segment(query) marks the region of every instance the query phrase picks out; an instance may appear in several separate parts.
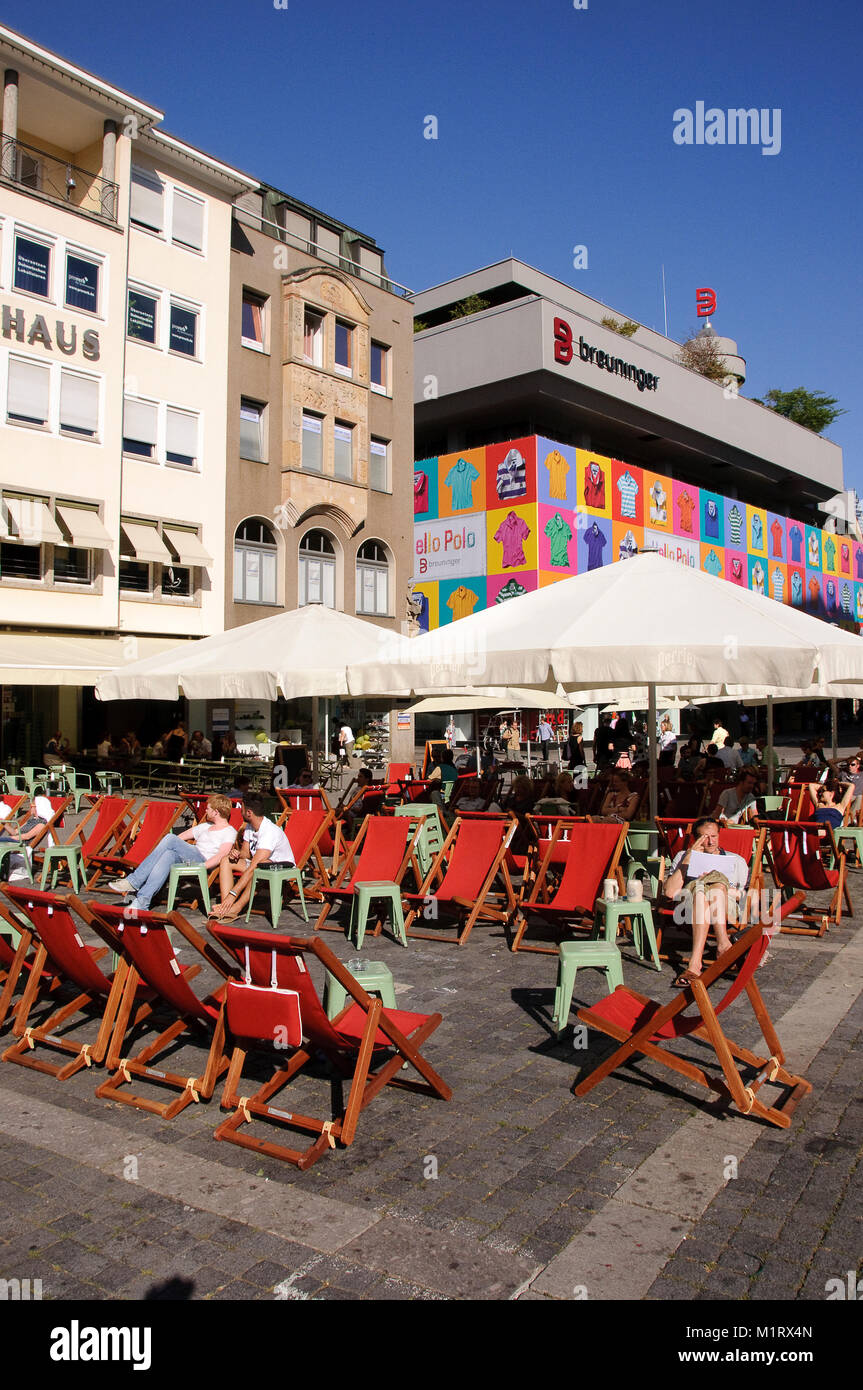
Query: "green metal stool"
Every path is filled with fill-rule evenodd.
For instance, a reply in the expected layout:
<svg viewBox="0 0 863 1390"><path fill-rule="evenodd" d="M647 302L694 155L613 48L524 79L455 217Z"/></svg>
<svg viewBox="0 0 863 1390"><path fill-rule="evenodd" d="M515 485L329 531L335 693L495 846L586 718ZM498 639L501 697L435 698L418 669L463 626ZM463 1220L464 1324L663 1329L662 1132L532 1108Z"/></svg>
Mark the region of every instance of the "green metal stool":
<svg viewBox="0 0 863 1390"><path fill-rule="evenodd" d="M852 841L858 864L863 864L863 851L861 851L861 843L863 843L863 827L855 826L841 827L833 834L838 847L842 848L842 841Z"/></svg>
<svg viewBox="0 0 863 1390"><path fill-rule="evenodd" d="M49 847L44 851L41 881L40 888L45 890L49 874L51 874L50 891L54 891L60 869L61 860L66 860L71 883L75 894L79 892L79 877L83 877L83 868L81 858L81 846L68 844Z"/></svg>
<svg viewBox="0 0 863 1390"><path fill-rule="evenodd" d="M396 1004L392 973L383 963L363 960L362 962L348 962L347 964L357 981L367 993L375 993L381 996L384 1007L396 1009ZM333 1018L344 1009L348 996L343 986L328 972L325 987L325 1009L329 1019Z"/></svg>
<svg viewBox="0 0 863 1390"><path fill-rule="evenodd" d="M19 841L13 841L0 843L0 878L3 878L3 866L7 855L18 853L23 854L28 871L31 883L34 883L32 868L32 853L27 845Z"/></svg>
<svg viewBox="0 0 863 1390"><path fill-rule="evenodd" d="M93 796L92 777L88 774L71 771L65 774L69 793L74 800L75 813L79 813L82 798Z"/></svg>
<svg viewBox="0 0 863 1390"><path fill-rule="evenodd" d="M361 950L366 928L368 915L372 902L379 899L386 899L390 902L393 933L405 948L408 944L404 923L400 886L390 882L382 881L371 881L355 885L353 895L351 915L348 933L350 938L356 926L356 948Z"/></svg>
<svg viewBox="0 0 863 1390"><path fill-rule="evenodd" d="M287 866L282 869L269 870L259 867L255 868L252 879L248 906L245 921L249 921L257 886L262 882L268 881L269 885L271 925L275 931L282 909L283 890L285 882L294 882L297 886L300 903L305 920L309 920L305 902L302 878L302 871L294 866Z"/></svg>
<svg viewBox="0 0 863 1390"><path fill-rule="evenodd" d="M553 1017L553 1024L558 1034L566 1026L571 1006L577 970L586 967L604 970L609 993L613 992L616 987L623 984L623 977L620 953L615 944L602 941L563 942L559 948L559 963Z"/></svg>
<svg viewBox="0 0 863 1390"><path fill-rule="evenodd" d="M620 918L631 918L633 926L633 939L636 951L640 959L644 960L644 938L646 933L655 970L661 972L651 907L648 901L630 901L624 898L611 901L601 898L596 901L592 940L602 939L608 944L615 944Z"/></svg>
<svg viewBox="0 0 863 1390"><path fill-rule="evenodd" d="M208 881L208 872L206 865L202 864L175 864L170 871L166 912L171 912L173 907L180 880L186 877L193 877L197 879L200 892L207 914L209 914L211 907L211 902Z"/></svg>
<svg viewBox="0 0 863 1390"><path fill-rule="evenodd" d="M413 821L423 818L423 824L416 844L417 860L421 875L424 879L444 842L444 835L440 819L439 807L433 803L412 803L407 805L396 807L394 814L398 816L406 816Z"/></svg>

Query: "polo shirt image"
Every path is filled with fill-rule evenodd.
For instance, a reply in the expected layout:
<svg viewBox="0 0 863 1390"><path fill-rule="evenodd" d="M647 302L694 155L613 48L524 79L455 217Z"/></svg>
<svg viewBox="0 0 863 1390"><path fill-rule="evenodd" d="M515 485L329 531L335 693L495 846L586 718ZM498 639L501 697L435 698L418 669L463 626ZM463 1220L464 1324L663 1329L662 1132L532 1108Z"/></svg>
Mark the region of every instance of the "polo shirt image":
<svg viewBox="0 0 863 1390"><path fill-rule="evenodd" d="M450 596L446 602L446 606L452 611L453 620L457 620L471 614L479 597L464 585L460 585Z"/></svg>
<svg viewBox="0 0 863 1390"><path fill-rule="evenodd" d="M479 477L478 471L473 464L460 457L457 462L450 470L445 480L445 485L452 489L452 507L454 511L468 509L473 505L472 494L472 485Z"/></svg>
<svg viewBox="0 0 863 1390"><path fill-rule="evenodd" d="M557 449L548 454L543 464L549 471L549 492L551 497L560 500L566 500L566 482L570 464Z"/></svg>
<svg viewBox="0 0 863 1390"><path fill-rule="evenodd" d="M526 464L523 455L516 449L512 448L498 465L496 475L496 490L501 501L511 500L524 495L526 491Z"/></svg>
<svg viewBox="0 0 863 1390"><path fill-rule="evenodd" d="M588 570L592 570L602 566L602 552L607 542L607 538L595 524L585 532L585 541L588 551Z"/></svg>
<svg viewBox="0 0 863 1390"><path fill-rule="evenodd" d="M627 519L636 519L636 498L640 486L627 470L617 481L617 487L621 497L621 517Z"/></svg>
<svg viewBox="0 0 863 1390"><path fill-rule="evenodd" d="M530 529L525 520L521 517L510 511L495 533L493 538L502 545L502 566L506 568L524 565L526 561L522 542L530 536Z"/></svg>
<svg viewBox="0 0 863 1390"><path fill-rule="evenodd" d="M550 565L557 567L569 568L568 543L572 538L572 532L569 526L557 512L548 522L544 529L544 534L550 539Z"/></svg>
<svg viewBox="0 0 863 1390"><path fill-rule="evenodd" d="M605 475L600 465L596 463L590 463L585 468L584 491L584 505L605 509Z"/></svg>

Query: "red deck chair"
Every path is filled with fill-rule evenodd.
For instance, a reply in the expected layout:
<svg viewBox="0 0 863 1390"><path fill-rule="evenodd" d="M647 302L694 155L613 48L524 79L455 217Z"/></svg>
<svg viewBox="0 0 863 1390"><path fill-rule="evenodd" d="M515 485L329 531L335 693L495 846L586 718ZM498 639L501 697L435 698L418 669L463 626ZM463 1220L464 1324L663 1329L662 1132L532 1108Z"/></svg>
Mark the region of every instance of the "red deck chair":
<svg viewBox="0 0 863 1390"><path fill-rule="evenodd" d="M681 851L688 842L694 822L694 818L681 818L674 816L656 817L656 826L659 833L659 849L661 853L669 857L669 862Z"/></svg>
<svg viewBox="0 0 863 1390"><path fill-rule="evenodd" d="M184 967L178 962L168 932L169 926L178 930L192 948L227 981L237 973L177 910L164 914L126 908L118 904L88 904L93 919L108 933L113 932L130 968L105 1064L113 1074L95 1091L98 1098L106 1098L172 1119L194 1101L210 1099L217 1081L227 1067L222 1010L225 986L220 986L215 993L199 997L188 984L200 967ZM121 1047L130 1028L130 1017L141 981L154 993L153 1013L163 1008L173 1015L173 1021L134 1056L121 1057ZM182 1075L150 1065L190 1042L208 1048L206 1063L200 1075ZM180 1093L165 1104L122 1088L138 1077Z"/></svg>
<svg viewBox="0 0 863 1390"><path fill-rule="evenodd" d="M20 812L22 802L26 801L28 797L26 793L20 793L12 794L0 792L0 802L4 803L9 809L9 815L0 822L0 833L5 822L14 820Z"/></svg>
<svg viewBox="0 0 863 1390"><path fill-rule="evenodd" d="M422 830L422 820L413 825L408 817L369 817L364 821L340 869L332 883L327 879L320 888L325 903L313 930L343 930L340 926L326 920L336 902L350 900L358 883L379 882L393 883L400 886L408 867L412 869L417 884L421 878L415 854L416 842ZM371 935L379 935L382 925L380 916Z"/></svg>
<svg viewBox="0 0 863 1390"><path fill-rule="evenodd" d="M666 818L695 820L700 813L705 793L705 786L700 783L682 781L668 785L666 789L668 794L663 809Z"/></svg>
<svg viewBox="0 0 863 1390"><path fill-rule="evenodd" d="M665 1006L621 985L594 1007L578 1009L578 1019L615 1039L621 1045L589 1075L573 1087L574 1094L581 1097L638 1053L705 1087L734 1103L741 1113L755 1115L779 1127L788 1128L797 1103L812 1089L810 1082L784 1069L785 1056L754 978L755 971L763 959L772 935L757 923L750 927L732 948ZM745 989L770 1054L764 1058L732 1042L724 1033L718 1017ZM663 1051L657 1044L679 1040L691 1036L710 1043L721 1066L721 1076L711 1076L695 1063L671 1051ZM707 993L712 985L727 974L730 967L742 959L741 968L722 999L714 1006ZM788 1092L781 1104L769 1106L759 1099L758 1091L765 1082L783 1086ZM754 1070L754 1074L746 1085L737 1061ZM694 1003L698 1012L687 1017L682 1011ZM794 899L782 907L784 913L794 909Z"/></svg>
<svg viewBox="0 0 863 1390"><path fill-rule="evenodd" d="M321 854L321 846L331 834L335 812L320 807L310 810L295 810L279 822L285 831L295 858L295 865L303 873L311 868L314 875L309 884L304 884L304 896L321 897L320 887L327 879L327 870ZM285 888L290 888L295 895L299 896L297 884L285 882ZM245 871L234 865L234 875L239 876ZM218 868L212 872L214 876L218 875Z"/></svg>
<svg viewBox="0 0 863 1390"><path fill-rule="evenodd" d="M449 1100L453 1093L418 1050L442 1022L441 1014L430 1015L383 1008L380 1000L370 996L321 940L256 932L229 926L209 924L216 941L234 954L243 967L244 981L228 983L225 1010L227 1033L233 1046L221 1106L233 1113L215 1130L215 1137L294 1164L306 1170L330 1147L352 1143L360 1114L386 1085L392 1085ZM331 1120L273 1108L268 1102L311 1061L315 1053L322 1053L350 1086L346 1103L336 1103ZM288 1061L281 1050L274 1075L249 1098L238 1093L248 1051L268 1044L272 1049L275 1039L293 1049ZM332 1023L326 1016L305 960L314 956L345 989L351 1001ZM294 1149L254 1137L242 1128L256 1117L315 1136L306 1149ZM419 1072L422 1081L406 1081L400 1073L407 1063Z"/></svg>
<svg viewBox="0 0 863 1390"><path fill-rule="evenodd" d="M561 870L558 847L562 831L561 825L556 828L529 892L523 895L518 908L517 928L512 944L512 951L522 950L558 955L558 945L522 944L531 917L538 917L558 930L592 927L595 904L601 893L603 881L607 878L616 878L622 893L625 886L619 863L626 839L628 824L594 822L577 825L573 830L556 889L551 897L549 887L549 872Z"/></svg>
<svg viewBox="0 0 863 1390"><path fill-rule="evenodd" d="M79 924L71 901L66 897L17 885L2 886L5 897L29 920L30 932L22 932L22 944L26 934L35 946L29 977L16 1012L13 1034L19 1040L2 1054L2 1059L66 1080L86 1066L104 1061L123 993L127 972L124 960L107 976L99 964L107 950L85 945L80 936ZM63 985L70 985L77 993L34 1027L29 1023L46 970ZM95 1018L100 1020L95 1040L87 1042L71 1037L71 1029L83 1021L91 1025ZM36 1054L43 1047L72 1055L70 1061L57 1065ZM138 1008L134 1022L141 1022L151 1011L143 989L137 995ZM71 1024L78 1014L85 1017Z"/></svg>
<svg viewBox="0 0 863 1390"><path fill-rule="evenodd" d="M506 852L517 827L515 816L478 814L457 816L418 893L404 895L413 903L405 922L406 935L463 946L477 921L499 922L506 928L516 908L516 901L505 860ZM446 925L455 921L456 935L443 936L439 931L412 930L412 924L418 918Z"/></svg>
<svg viewBox="0 0 863 1390"><path fill-rule="evenodd" d="M73 835L72 840L80 844L82 863L86 870L95 854L112 851L122 837L123 829L131 818L134 804L134 799L108 796L101 796L94 803Z"/></svg>
<svg viewBox="0 0 863 1390"><path fill-rule="evenodd" d="M129 825L125 827L109 853L98 852L90 856L90 865L94 870L86 886L92 891L95 887L101 874L106 871L128 874L134 871L172 829L183 809L182 802L150 801L138 812Z"/></svg>
<svg viewBox="0 0 863 1390"><path fill-rule="evenodd" d="M758 828L760 823L743 826L719 826L719 847L727 853L738 854L749 866L748 891L760 890L763 876L763 864L766 833ZM668 959L661 951L663 936L670 930L672 934L691 933L690 926L683 926L674 919L675 903L671 898L663 897L655 904L653 909L657 943L661 959ZM666 856L671 853L671 844L675 846L673 853L674 857L691 844L693 837L692 824L665 820L661 826L658 818L657 823ZM673 857L666 864L664 859L660 876L660 894L664 893L663 884L669 873ZM735 929L748 923L749 896L743 901L741 921ZM678 825L682 830L677 833Z"/></svg>
<svg viewBox="0 0 863 1390"><path fill-rule="evenodd" d="M0 900L0 1026L2 1026L10 1009L15 991L22 976L25 982L29 977L35 958L35 950L31 923L21 918L4 902ZM46 965L39 973L36 993L41 998L59 984L58 976Z"/></svg>
<svg viewBox="0 0 863 1390"><path fill-rule="evenodd" d="M276 823L283 828L288 817L296 810L330 812L333 808L325 791L321 788L315 788L308 791L275 791L282 808ZM335 854L335 843L331 824L324 832L319 847L322 854L329 857Z"/></svg>
<svg viewBox="0 0 863 1390"><path fill-rule="evenodd" d="M587 823L587 817L578 815L568 816L542 815L527 813L524 818L533 842L526 855L514 854L511 850L507 851L506 862L510 872L522 875L537 871L554 839L554 855L553 862L562 866L568 853L567 846L572 836L574 826ZM559 836L554 837L554 830L560 824Z"/></svg>
<svg viewBox="0 0 863 1390"><path fill-rule="evenodd" d="M795 913L796 921L784 923L782 931L792 934L823 937L831 921L838 926L842 917L843 901L852 917L853 910L846 879L846 855L837 846L831 826L821 822L760 820L756 823L767 832L767 856L776 884L783 891L815 892L833 890L828 911L812 909ZM831 850L836 868L828 868L824 860L824 849Z"/></svg>
<svg viewBox="0 0 863 1390"><path fill-rule="evenodd" d="M414 771L413 763L405 762L392 762L387 765L385 781L389 787L396 789L400 780L404 780L408 774L413 775Z"/></svg>

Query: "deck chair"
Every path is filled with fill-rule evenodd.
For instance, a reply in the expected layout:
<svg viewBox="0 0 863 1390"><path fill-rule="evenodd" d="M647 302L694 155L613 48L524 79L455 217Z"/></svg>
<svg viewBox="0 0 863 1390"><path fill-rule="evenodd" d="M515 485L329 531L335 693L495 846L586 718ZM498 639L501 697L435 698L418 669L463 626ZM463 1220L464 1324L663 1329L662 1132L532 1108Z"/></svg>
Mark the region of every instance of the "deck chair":
<svg viewBox="0 0 863 1390"><path fill-rule="evenodd" d="M111 852L122 839L122 831L132 817L134 799L104 795L99 797L87 813L72 837L72 842L80 845L83 868L87 869L93 856L100 853Z"/></svg>
<svg viewBox="0 0 863 1390"><path fill-rule="evenodd" d="M305 810L323 809L328 811L333 808L325 789L320 788L276 790L275 794L282 808L282 814L300 809Z"/></svg>
<svg viewBox="0 0 863 1390"><path fill-rule="evenodd" d="M35 947L27 982L16 1012L13 1034L18 1040L2 1053L2 1059L66 1080L85 1066L103 1063L113 1031L126 980L127 966L122 959L108 976L99 964L107 949L88 946L81 939L75 907L63 896L15 885L3 886L2 891L10 903L29 920L30 932L23 932L19 950L28 936ZM46 968L63 985L71 985L75 995L35 1026L30 1021ZM70 1035L82 1021L92 1024L96 1017L100 1021L95 1039L87 1043ZM138 990L135 1025L151 1013L146 991ZM57 1065L38 1054L45 1048L72 1055L69 1061Z"/></svg>
<svg viewBox="0 0 863 1390"><path fill-rule="evenodd" d="M505 860L506 852L517 827L515 816L479 814L457 816L418 892L404 895L411 906L405 922L406 935L463 946L477 921L501 923L506 928L515 911L516 901ZM418 919L455 927L455 935L442 935L440 931L416 930L412 925Z"/></svg>
<svg viewBox="0 0 863 1390"><path fill-rule="evenodd" d="M327 871L321 852L321 845L331 833L335 812L319 806L311 810L294 810L282 824L289 841L295 860L295 866L304 876L307 870L314 872L308 887L303 887L304 895L321 896L321 885L327 881ZM290 887L298 898L299 890L295 882L286 881L283 887ZM245 871L236 866L234 872L238 876ZM257 879L257 886L261 887L261 879Z"/></svg>
<svg viewBox="0 0 863 1390"><path fill-rule="evenodd" d="M210 1099L218 1079L229 1064L224 1048L224 1024L222 1012L225 984L202 998L189 985L197 970L179 964L167 929L174 928L206 963L215 968L226 982L238 974L177 910L164 914L126 908L118 904L92 903L88 905L93 920L107 933L113 932L129 968L105 1065L113 1074L97 1088L96 1095L171 1119L193 1102ZM132 1056L121 1056L121 1048L131 1027L130 1020L141 982L153 992L153 1014L163 1009L174 1017L167 1027ZM183 1075L151 1066L189 1042L208 1048L205 1066L199 1075ZM137 1077L178 1092L173 1100L163 1103L124 1088ZM69 900L77 908L78 900L71 894Z"/></svg>
<svg viewBox="0 0 863 1390"><path fill-rule="evenodd" d="M89 866L93 871L87 885L90 891L94 890L102 873L106 871L128 874L134 871L172 829L183 809L183 802L154 800L147 803L122 830L108 853L101 852L90 855Z"/></svg>
<svg viewBox="0 0 863 1390"><path fill-rule="evenodd" d="M0 899L0 1028L5 1021L11 1007L16 988L21 980L26 984L31 972L35 958L32 924L15 913L9 904ZM37 975L36 994L40 1000L58 986L60 980L46 964Z"/></svg>
<svg viewBox="0 0 863 1390"><path fill-rule="evenodd" d="M556 826L535 878L523 893L518 908L517 926L511 949L558 955L558 945L523 944L523 939L531 919L538 918L558 931L592 927L596 900L601 896L603 880L615 877L622 893L625 887L620 862L628 828L627 823L594 823L578 823L573 829L564 861L560 863L558 847L562 833L562 826ZM551 872L560 877L553 892L549 888Z"/></svg>
<svg viewBox="0 0 863 1390"><path fill-rule="evenodd" d="M615 1039L621 1045L588 1076L573 1086L573 1094L582 1097L631 1058L640 1054L716 1093L734 1104L742 1114L756 1116L784 1129L789 1127L796 1105L812 1088L810 1082L786 1070L784 1053L753 975L764 958L772 933L756 922L739 939L734 946L665 1006L622 985L594 1006L577 1010L579 1020ZM766 1058L732 1042L725 1034L718 1018L745 989L769 1051ZM721 1069L721 1076L710 1075L693 1061L658 1046L692 1036L711 1045ZM729 970L739 962L741 967L721 1000L713 1005L708 990L721 979L729 980ZM763 1084L777 1084L788 1092L781 1102L770 1106L758 1097ZM755 1072L746 1083L737 1062ZM697 1011L693 1016L683 1013L693 1002ZM783 914L793 910L793 899L783 906Z"/></svg>
<svg viewBox="0 0 863 1390"><path fill-rule="evenodd" d="M831 826L821 822L763 820L756 823L767 833L766 852L775 882L783 892L816 892L832 890L831 902L826 913L818 909L800 910L794 914L796 919L783 923L783 932L822 937L831 922L838 925L842 919L843 900L850 916L854 913L847 885L845 852L838 848ZM837 868L828 868L824 860L824 849L832 851Z"/></svg>
<svg viewBox="0 0 863 1390"><path fill-rule="evenodd" d="M22 804L29 799L27 793L0 793L0 799L5 805L9 807L9 815L0 822L0 831L5 820L11 821L19 815L22 809Z"/></svg>
<svg viewBox="0 0 863 1390"><path fill-rule="evenodd" d="M671 818L696 820L700 813L705 794L705 786L701 783L683 781L666 785L668 795L663 808L664 817Z"/></svg>
<svg viewBox="0 0 863 1390"><path fill-rule="evenodd" d="M414 823L405 818L368 816L364 821L334 879L323 883L320 890L324 898L324 906L313 930L343 930L338 924L326 922L330 912L337 902L349 901L353 897L355 886L360 883L383 882L401 886L405 874L410 867L418 884L421 878L416 859L416 844L421 828L421 822ZM380 916L371 935L380 935L382 924ZM337 830L337 848L340 834Z"/></svg>
<svg viewBox="0 0 863 1390"><path fill-rule="evenodd" d="M440 1014L428 1015L384 1008L379 999L369 996L323 941L254 931L210 923L209 929L218 943L233 954L243 968L243 980L227 984L225 1018L232 1058L220 1106L233 1113L217 1127L214 1137L291 1163L304 1171L337 1142L346 1146L354 1140L359 1116L387 1084L447 1100L453 1095L419 1050L443 1020ZM269 1103L317 1054L322 1054L349 1088L346 1102L337 1083L331 1119L324 1119L272 1107ZM351 1002L332 1022L326 1016L306 961L314 957L345 988ZM269 1080L248 1097L239 1093L247 1052L272 1044L278 1039L277 1066ZM305 1149L296 1149L255 1137L243 1128L254 1119L268 1120L315 1137ZM420 1082L405 1080L401 1072L407 1064L420 1073Z"/></svg>

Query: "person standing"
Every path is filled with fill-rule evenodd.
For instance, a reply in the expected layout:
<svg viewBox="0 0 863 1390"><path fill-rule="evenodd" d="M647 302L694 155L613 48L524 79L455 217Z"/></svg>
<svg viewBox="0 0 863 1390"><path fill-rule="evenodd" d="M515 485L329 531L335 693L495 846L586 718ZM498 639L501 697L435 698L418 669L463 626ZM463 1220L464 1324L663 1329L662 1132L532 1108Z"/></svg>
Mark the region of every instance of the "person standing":
<svg viewBox="0 0 863 1390"><path fill-rule="evenodd" d="M168 761L177 762L185 755L188 738L182 721L178 721L168 735L165 750L165 756Z"/></svg>
<svg viewBox="0 0 863 1390"><path fill-rule="evenodd" d="M568 739L569 769L573 770L586 765L583 735L583 725L581 721L576 721L573 725Z"/></svg>
<svg viewBox="0 0 863 1390"><path fill-rule="evenodd" d="M338 737L339 745L339 756L344 758L350 763L352 757L355 739L353 731L350 725L344 723L340 728Z"/></svg>
<svg viewBox="0 0 863 1390"><path fill-rule="evenodd" d="M554 738L554 732L544 713L540 720L538 731L542 758L544 764L548 762L552 742Z"/></svg>

